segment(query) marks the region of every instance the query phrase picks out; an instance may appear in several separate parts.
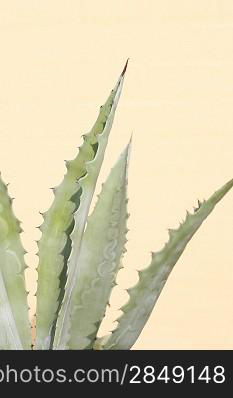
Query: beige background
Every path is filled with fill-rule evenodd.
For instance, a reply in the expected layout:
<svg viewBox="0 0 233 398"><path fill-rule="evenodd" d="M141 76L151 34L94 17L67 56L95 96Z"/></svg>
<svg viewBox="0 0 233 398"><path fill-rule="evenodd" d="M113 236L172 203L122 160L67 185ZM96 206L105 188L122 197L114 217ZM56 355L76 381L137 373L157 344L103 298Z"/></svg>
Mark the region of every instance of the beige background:
<svg viewBox="0 0 233 398"><path fill-rule="evenodd" d="M37 262L35 241L41 235L35 227L42 222L39 212L47 209L53 197L49 188L59 183L65 171L63 160L74 157L83 133L91 127L96 117L98 108L105 99L116 80L127 57L131 60L101 176L102 181L133 130L133 145L129 178L130 213L128 253L125 259L128 268L120 273L119 284L113 294L110 318L101 331L108 331L119 307L128 296L121 290L136 281L136 269L148 265L151 250L160 249L167 239L167 228L175 227L197 200L205 198L233 176L232 160L233 106L233 2L229 0L119 0L115 1L41 0L0 0L0 166L4 180L10 183L10 194L15 197L14 206L16 214L23 222L24 231L22 238L28 253L25 257L32 267L26 274L31 287L30 304L34 312L35 268ZM233 348L233 260L232 253L233 231L233 217L232 213L233 195L232 191L223 200L193 239L175 268L163 292L149 321L135 347L139 349Z"/></svg>

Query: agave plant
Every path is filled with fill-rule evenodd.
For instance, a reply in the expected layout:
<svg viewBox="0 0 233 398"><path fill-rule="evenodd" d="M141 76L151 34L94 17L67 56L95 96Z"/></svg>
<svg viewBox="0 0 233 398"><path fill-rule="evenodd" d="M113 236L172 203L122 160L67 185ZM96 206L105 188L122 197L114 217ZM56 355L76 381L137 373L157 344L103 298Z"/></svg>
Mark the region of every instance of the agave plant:
<svg viewBox="0 0 233 398"><path fill-rule="evenodd" d="M53 189L54 199L50 209L43 214L44 222L40 228L42 234L38 246L39 263L38 268L38 278L35 349L39 350L114 349L130 349L136 341L149 317L168 277L187 244L209 214L233 185L233 180L229 181L206 201L199 202L193 213L188 213L178 229L169 229L169 239L162 250L152 254L150 266L139 272L138 284L128 290L129 300L123 307L116 329L103 338L97 338L98 331L105 314L112 289L116 283L117 274L122 265L122 258L125 251L127 228L127 174L131 142L122 153L103 186L92 214L88 216L97 180L104 157L109 135L122 88L127 63L115 87L111 92L106 102L101 108L97 119L91 131L83 137L83 142L76 159L66 162L67 172L59 186ZM31 350L31 329L28 316L27 296L25 288L24 273L26 266L24 260L25 253L20 238L20 224L12 210L12 201L8 194L6 185L0 179L0 349Z"/></svg>

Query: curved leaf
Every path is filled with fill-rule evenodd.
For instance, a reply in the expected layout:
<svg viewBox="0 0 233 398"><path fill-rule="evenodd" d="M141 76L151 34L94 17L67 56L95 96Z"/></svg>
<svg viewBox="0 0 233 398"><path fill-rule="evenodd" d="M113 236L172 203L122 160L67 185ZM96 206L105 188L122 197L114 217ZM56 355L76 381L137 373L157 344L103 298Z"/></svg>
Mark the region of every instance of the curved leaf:
<svg viewBox="0 0 233 398"><path fill-rule="evenodd" d="M129 301L122 309L123 313L118 320L118 326L110 335L98 340L95 346L96 349L110 349L114 350L121 349L130 349L137 339L146 323L161 292L163 287L167 280L171 271L184 250L187 244L209 214L211 213L215 206L233 186L233 180L231 180L216 192L206 201L199 203L199 207L195 210L194 214L187 213L186 219L177 230L169 230L169 240L161 251L152 254L152 259L149 267L139 272L139 280L136 286L128 290L129 296Z"/></svg>

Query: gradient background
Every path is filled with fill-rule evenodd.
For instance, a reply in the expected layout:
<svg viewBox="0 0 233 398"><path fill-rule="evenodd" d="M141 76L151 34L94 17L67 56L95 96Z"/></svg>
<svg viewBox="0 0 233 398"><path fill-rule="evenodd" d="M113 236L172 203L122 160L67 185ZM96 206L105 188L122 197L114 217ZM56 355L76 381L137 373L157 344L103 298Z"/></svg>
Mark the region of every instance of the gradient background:
<svg viewBox="0 0 233 398"><path fill-rule="evenodd" d="M148 264L151 250L159 250L167 239L167 228L176 227L187 209L191 210L197 199L206 198L233 176L232 160L233 132L233 2L229 0L119 0L115 1L41 0L0 0L0 167L4 180L10 183L10 194L15 197L14 208L16 214L23 222L24 231L22 238L28 253L25 260L32 265L27 272L28 287L32 289L29 297L32 315L35 307L36 241L40 235L36 227L43 221L38 211L45 211L51 203L52 194L49 188L59 183L65 171L63 160L73 158L81 141L81 134L87 132L94 122L99 106L103 103L129 56L130 62L120 103L117 113L100 179L102 181L133 131L133 144L129 177L129 207L130 211L128 253L125 258L126 270L121 271L118 280L120 286L114 289L109 320L104 322L102 332L108 331L127 295L123 290L137 280L136 268L142 268ZM232 254L233 234L232 191L217 207L195 236L176 266L163 291L152 315L134 348L140 349L233 349L233 258Z"/></svg>

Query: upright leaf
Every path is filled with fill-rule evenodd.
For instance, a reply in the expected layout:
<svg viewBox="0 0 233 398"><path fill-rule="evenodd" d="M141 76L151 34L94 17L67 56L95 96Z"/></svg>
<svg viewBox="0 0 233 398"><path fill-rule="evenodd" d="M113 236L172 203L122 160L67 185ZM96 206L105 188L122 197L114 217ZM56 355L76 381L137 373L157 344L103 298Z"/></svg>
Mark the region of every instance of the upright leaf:
<svg viewBox="0 0 233 398"><path fill-rule="evenodd" d="M6 186L0 178L0 349L9 349L22 350L31 348L31 330L28 315L27 294L25 288L24 271L26 267L24 260L24 256L25 252L21 243L20 236L21 229L18 221L13 214L11 203L12 202L8 195Z"/></svg>
<svg viewBox="0 0 233 398"><path fill-rule="evenodd" d="M87 226L84 235L75 275L73 280L69 312L71 316L70 330L64 330L69 336L68 344L65 346L60 345L55 348L62 349L82 349L91 348L97 333L99 325L104 316L106 308L113 285L114 286L116 274L120 267L120 262L122 255L125 250L124 246L126 242L126 226L127 214L126 193L129 146L127 146L112 170L103 188L93 212L88 219Z"/></svg>
<svg viewBox="0 0 233 398"><path fill-rule="evenodd" d="M167 280L169 275L177 261L183 252L187 244L206 218L211 213L215 206L233 186L233 178L216 192L206 201L199 203L199 207L195 210L194 214L187 213L186 219L177 230L169 230L169 240L161 251L152 254L152 258L150 266L139 273L139 280L136 286L128 290L129 296L129 301L122 309L123 313L118 320L118 326L110 335L98 340L95 346L96 349L110 349L114 350L121 349L130 349L137 339L146 323L161 292L163 287Z"/></svg>
<svg viewBox="0 0 233 398"><path fill-rule="evenodd" d="M64 347L67 345L69 336L67 332L70 326L70 311L69 313L71 294L72 288L78 262L84 229L86 222L91 202L94 192L97 180L103 160L106 147L108 140L109 131L113 121L114 113L118 100L123 82L123 78L120 78L120 85L113 104L112 109L107 120L102 134L98 134L98 149L93 160L86 162L86 168L87 172L84 177L80 178L79 183L81 187L82 191L80 200L80 204L74 216L74 228L70 236L72 243L72 250L67 265L67 278L64 296L61 308L59 312L56 328L54 343L54 348Z"/></svg>
<svg viewBox="0 0 233 398"><path fill-rule="evenodd" d="M118 101L120 96L127 63L116 85L105 104L100 109L100 113L94 126L90 132L84 136L84 143L80 148L77 156L74 160L67 162L67 172L60 186L54 190L54 200L51 207L44 215L44 222L41 228L42 234L39 244L38 288L37 293L37 326L36 349L46 349L51 348L53 339L53 328L56 322L57 316L64 293L64 286L66 282L67 265L67 261L71 251L71 243L70 234L74 226L74 219L73 214L76 210L80 216L76 218L76 226L75 230L77 250L79 250L80 243L94 190L98 174L103 160L104 154ZM89 162L95 159L98 153L98 168L92 174L88 169ZM82 182L87 174L90 175L88 188L87 189ZM70 278L72 279L73 266L69 266Z"/></svg>

